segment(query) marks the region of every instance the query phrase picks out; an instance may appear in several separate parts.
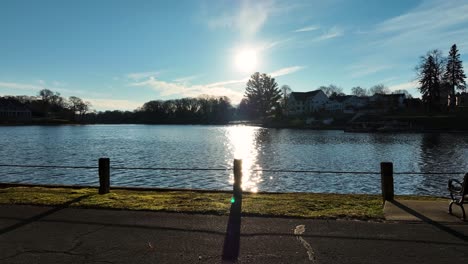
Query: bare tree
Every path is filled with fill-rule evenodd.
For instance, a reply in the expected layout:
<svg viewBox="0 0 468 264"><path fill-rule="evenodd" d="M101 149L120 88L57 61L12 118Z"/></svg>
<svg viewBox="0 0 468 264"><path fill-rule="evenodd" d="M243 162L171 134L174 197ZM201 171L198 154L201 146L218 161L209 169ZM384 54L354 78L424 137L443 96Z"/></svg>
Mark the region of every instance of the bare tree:
<svg viewBox="0 0 468 264"><path fill-rule="evenodd" d="M390 94L390 90L389 88L382 84L379 84L374 86L369 89L369 93L370 95L381 94Z"/></svg>
<svg viewBox="0 0 468 264"><path fill-rule="evenodd" d="M70 97L69 98L69 107L73 114L73 118L76 122L76 113L81 118L88 112L91 106L91 103L89 102L84 102L81 98L73 96L72 96Z"/></svg>
<svg viewBox="0 0 468 264"><path fill-rule="evenodd" d="M361 97L366 96L368 93L367 89L363 88L359 86L355 87L354 87L350 90L352 91L352 95L358 96Z"/></svg>
<svg viewBox="0 0 468 264"><path fill-rule="evenodd" d="M288 98L292 91L292 90L289 85L283 85L281 88L281 89L283 96L282 105L284 112L286 112L287 114L288 108Z"/></svg>
<svg viewBox="0 0 468 264"><path fill-rule="evenodd" d="M343 90L342 88L332 84L328 85L330 86L322 86L318 88L321 90L329 97L333 95L345 95L343 94Z"/></svg>

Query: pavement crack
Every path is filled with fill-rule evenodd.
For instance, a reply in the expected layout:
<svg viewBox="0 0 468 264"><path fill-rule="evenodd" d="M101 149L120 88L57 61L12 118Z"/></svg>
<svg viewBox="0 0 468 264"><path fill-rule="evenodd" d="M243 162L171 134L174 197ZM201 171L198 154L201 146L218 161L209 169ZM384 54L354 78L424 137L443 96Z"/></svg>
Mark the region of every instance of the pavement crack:
<svg viewBox="0 0 468 264"><path fill-rule="evenodd" d="M81 238L97 232L100 231L106 227L103 225L92 230L79 234L73 239L71 248L66 251L72 252L73 251L83 244L83 241L81 241Z"/></svg>
<svg viewBox="0 0 468 264"><path fill-rule="evenodd" d="M87 232L85 232L81 234L77 235L73 240L75 244L76 242L76 241L86 236L97 232L100 231L106 227L103 225L100 226L94 229Z"/></svg>
<svg viewBox="0 0 468 264"><path fill-rule="evenodd" d="M24 253L25 252L18 252L14 254L3 258L0 258L0 261L4 262L2 261L6 260L11 259L16 257Z"/></svg>
<svg viewBox="0 0 468 264"><path fill-rule="evenodd" d="M90 254L83 254L72 252L67 251L51 250L47 250L44 249L40 250L25 250L6 257L1 259L0 260L1 261L7 260L10 259L26 254L61 254L73 256L87 257Z"/></svg>
<svg viewBox="0 0 468 264"><path fill-rule="evenodd" d="M309 260L314 263L316 263L316 260L315 253L311 246L302 236L306 229L305 230L305 225L298 225L294 230L294 234L304 247L305 248L308 255Z"/></svg>

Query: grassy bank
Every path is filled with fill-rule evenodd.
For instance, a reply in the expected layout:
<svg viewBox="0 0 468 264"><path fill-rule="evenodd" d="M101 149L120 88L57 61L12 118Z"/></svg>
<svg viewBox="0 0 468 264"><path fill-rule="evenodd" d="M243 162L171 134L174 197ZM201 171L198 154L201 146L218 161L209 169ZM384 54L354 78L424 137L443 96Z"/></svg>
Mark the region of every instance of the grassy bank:
<svg viewBox="0 0 468 264"><path fill-rule="evenodd" d="M35 187L9 187L0 189L0 204L65 205L75 207L158 211L225 215L229 214L231 196L229 193L215 192L169 191L112 190L110 194L99 195L96 188L57 188ZM266 194L244 194L242 211L244 215L294 217L321 218L383 219L381 196L373 195L314 194L309 193Z"/></svg>

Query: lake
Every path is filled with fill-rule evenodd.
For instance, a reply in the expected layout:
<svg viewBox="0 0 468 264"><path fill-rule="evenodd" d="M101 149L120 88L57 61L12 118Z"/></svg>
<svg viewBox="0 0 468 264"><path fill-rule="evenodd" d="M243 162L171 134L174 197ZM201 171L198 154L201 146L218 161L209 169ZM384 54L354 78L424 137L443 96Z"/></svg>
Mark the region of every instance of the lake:
<svg viewBox="0 0 468 264"><path fill-rule="evenodd" d="M380 175L327 174L266 172L260 170L299 170L368 171L379 172L382 160L394 162L394 172L468 172L468 134L451 134L419 133L397 134L346 133L341 131L330 131L274 129L246 126L134 125L85 125L81 126L0 126L0 164L82 166L97 166L99 157L109 157L113 167L223 168L227 170L215 171L189 171L111 170L111 185L180 188L231 190L233 177L231 168L235 157L243 160L244 173L243 188L248 191L364 193L380 194ZM0 182L91 185L98 185L97 169L49 169L0 167ZM446 187L449 177L462 179L463 175L404 175L395 175L395 194L447 195Z"/></svg>

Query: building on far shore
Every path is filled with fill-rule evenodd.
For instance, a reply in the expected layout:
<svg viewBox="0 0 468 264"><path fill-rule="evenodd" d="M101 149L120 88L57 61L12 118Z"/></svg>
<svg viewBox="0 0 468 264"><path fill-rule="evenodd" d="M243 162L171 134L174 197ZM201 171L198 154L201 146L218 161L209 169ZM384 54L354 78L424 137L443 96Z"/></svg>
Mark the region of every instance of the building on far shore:
<svg viewBox="0 0 468 264"><path fill-rule="evenodd" d="M321 90L314 90L316 91L302 92L293 92L289 95L288 102L288 115L301 115L305 114L319 111L324 109L327 102L328 102L328 98L325 93Z"/></svg>
<svg viewBox="0 0 468 264"><path fill-rule="evenodd" d="M31 110L22 104L14 100L12 100L5 98L0 98L0 122L28 122L32 120L32 117Z"/></svg>
<svg viewBox="0 0 468 264"><path fill-rule="evenodd" d="M338 95L340 96L336 96L330 97L328 102L325 108L327 111L336 112L341 112L352 113L365 107L368 105L369 98L367 97L360 97L352 95Z"/></svg>
<svg viewBox="0 0 468 264"><path fill-rule="evenodd" d="M379 109L384 110L392 110L404 108L405 106L404 102L406 97L405 94L374 94L373 96L369 97L369 101L371 108Z"/></svg>

